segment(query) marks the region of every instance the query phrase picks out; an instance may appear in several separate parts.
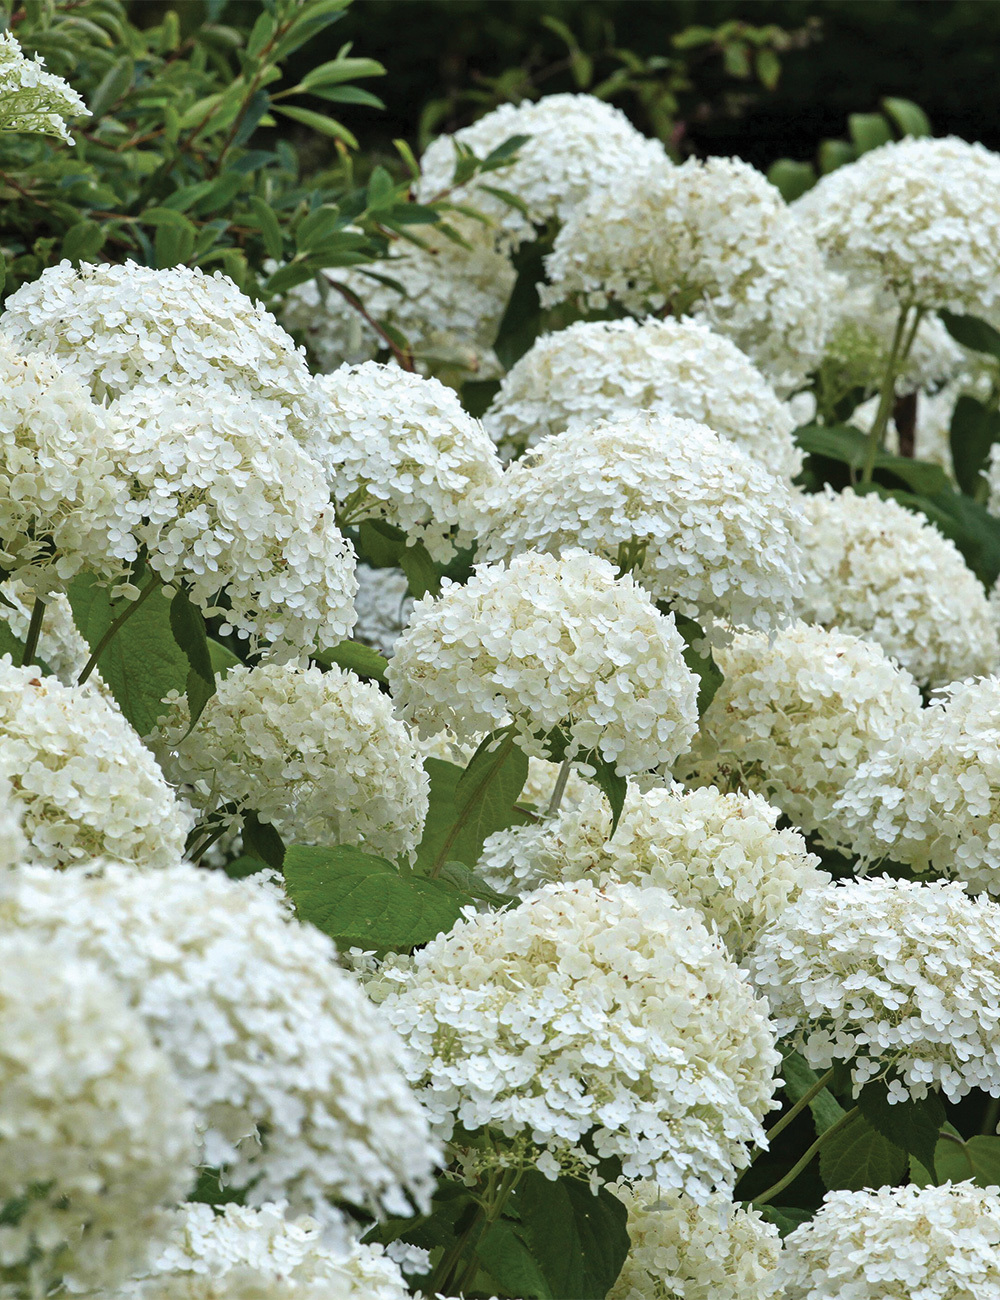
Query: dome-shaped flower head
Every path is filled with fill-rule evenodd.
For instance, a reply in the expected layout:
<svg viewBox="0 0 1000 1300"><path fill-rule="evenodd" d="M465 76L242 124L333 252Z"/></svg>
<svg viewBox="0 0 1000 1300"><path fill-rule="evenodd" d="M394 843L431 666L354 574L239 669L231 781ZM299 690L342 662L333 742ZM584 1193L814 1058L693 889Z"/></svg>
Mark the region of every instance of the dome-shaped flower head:
<svg viewBox="0 0 1000 1300"><path fill-rule="evenodd" d="M433 558L446 563L459 547L467 547L475 540L477 498L501 479L501 466L492 441L479 421L465 412L455 392L438 381L370 361L358 367L346 367L314 381L315 418L310 430L310 452L323 466L332 496L346 524L369 518L382 519L402 529L412 541L421 540Z"/></svg>
<svg viewBox="0 0 1000 1300"><path fill-rule="evenodd" d="M619 1157L626 1178L650 1177L664 1188L681 1188L702 1201L716 1187L729 1187L748 1159L747 1144L764 1138L760 1122L771 1106L778 1058L764 1003L756 1001L744 976L694 912L680 907L664 889L580 883L545 886L506 912L468 915L409 959L382 969L382 983L398 982L381 1007L412 1049L411 1073L442 1137L450 1138L456 1123L471 1132L486 1127L522 1145L526 1160L554 1179L561 1167L587 1167L597 1157Z"/></svg>
<svg viewBox="0 0 1000 1300"><path fill-rule="evenodd" d="M285 841L327 845L348 844L391 858L412 852L420 840L428 802L428 779L409 729L394 717L391 700L375 686L334 665L329 671L292 665L265 664L256 668L234 667L219 684L192 731L185 701L179 698L150 741L170 779L184 788L186 799L203 813L222 813L236 825L247 809L274 826Z"/></svg>
<svg viewBox="0 0 1000 1300"><path fill-rule="evenodd" d="M554 732L565 742L567 758L596 753L623 774L663 767L684 749L697 726L697 680L683 660L683 643L671 616L662 614L631 577L617 578L611 564L576 549L558 558L536 553L520 554L508 564L480 565L464 587L445 580L439 597L426 596L415 604L411 620L397 643L387 676L400 714L427 735L448 728L467 741L512 723L517 744L528 754L543 758L555 753Z"/></svg>
<svg viewBox="0 0 1000 1300"><path fill-rule="evenodd" d="M938 1186L883 1187L875 1190L829 1192L817 1214L786 1237L777 1272L785 1300L933 1300L997 1300L1000 1295L1000 1198L997 1187L982 1189L968 1182Z"/></svg>
<svg viewBox="0 0 1000 1300"><path fill-rule="evenodd" d="M729 340L697 320L649 319L640 323L631 319L574 323L564 330L542 336L509 371L483 420L504 456L516 456L534 447L545 435L567 431L582 433L601 422L644 410L698 421L729 440L777 476L792 479L802 467L802 454L791 437L796 422L788 405L780 399L754 364Z"/></svg>
<svg viewBox="0 0 1000 1300"><path fill-rule="evenodd" d="M63 685L71 686L76 683L91 655L91 648L76 626L69 600L63 593L49 593L44 597L45 609L37 650L37 657ZM0 624L5 624L14 638L23 644L29 627L34 595L20 582L9 582L0 587ZM106 690L97 671L93 671L86 681L88 685Z"/></svg>
<svg viewBox="0 0 1000 1300"><path fill-rule="evenodd" d="M29 867L0 879L0 921L44 939L50 951L74 951L96 964L121 987L166 1056L198 1116L200 1163L222 1170L227 1184L245 1191L249 1204L281 1199L336 1226L339 1219L331 1198L404 1216L427 1201L436 1153L424 1115L403 1074L403 1047L351 974L338 967L333 943L316 929L293 920L282 897L270 887L185 864L154 874L95 863L91 872L58 873Z"/></svg>
<svg viewBox="0 0 1000 1300"><path fill-rule="evenodd" d="M859 159L828 174L793 206L834 267L887 290L900 303L984 316L1000 307L1000 156L979 144L948 138L908 138L865 152Z"/></svg>
<svg viewBox="0 0 1000 1300"><path fill-rule="evenodd" d="M710 628L713 623L769 629L789 618L800 589L799 556L800 505L787 484L703 424L669 415L637 412L545 438L528 459L509 465L499 486L483 500L483 533L479 554L485 560L503 559L529 549L556 554L580 546L629 571L657 599Z"/></svg>
<svg viewBox="0 0 1000 1300"><path fill-rule="evenodd" d="M780 1035L788 1035L810 1064L824 1070L839 1061L849 1066L855 1094L872 1079L888 1075L890 1103L940 1089L955 1102L975 1087L1000 1097L1000 905L984 898L970 899L956 882L919 882L872 877L806 891L764 931L750 959L750 972L758 991L768 999Z"/></svg>
<svg viewBox="0 0 1000 1300"><path fill-rule="evenodd" d="M700 732L690 754L677 765L677 774L685 780L756 791L785 813L801 830L816 832L829 846L844 845L846 835L835 803L859 765L878 752L921 710L921 697L913 678L894 664L878 646L851 635L796 622L769 641L763 634L739 634L730 646L715 653L724 679L702 719Z"/></svg>
<svg viewBox="0 0 1000 1300"><path fill-rule="evenodd" d="M802 498L805 523L801 533L805 587L796 611L803 620L850 633L878 644L923 686L940 686L969 675L994 671L1000 661L1000 644L985 591L954 544L920 514L874 494L836 493L830 491Z"/></svg>
<svg viewBox="0 0 1000 1300"><path fill-rule="evenodd" d="M746 352L781 388L796 385L820 360L829 326L829 301L834 287L814 239L763 175L741 160L718 157L703 161L692 158L677 168L667 163L633 169L579 204L557 237L545 266L550 286L543 289L543 301L550 304L571 299L596 310L616 301L632 315L697 313Z"/></svg>
<svg viewBox="0 0 1000 1300"><path fill-rule="evenodd" d="M66 119L92 116L81 96L62 78L46 71L41 57L30 59L24 55L18 42L10 32L1 32L0 37L0 132L18 132L37 133L56 137L71 145L75 143L66 126Z"/></svg>

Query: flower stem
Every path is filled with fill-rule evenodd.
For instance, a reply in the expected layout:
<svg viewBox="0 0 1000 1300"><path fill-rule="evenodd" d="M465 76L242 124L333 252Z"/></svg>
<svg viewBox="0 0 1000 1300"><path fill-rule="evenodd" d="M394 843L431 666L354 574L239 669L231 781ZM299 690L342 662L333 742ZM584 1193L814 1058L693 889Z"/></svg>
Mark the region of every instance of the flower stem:
<svg viewBox="0 0 1000 1300"><path fill-rule="evenodd" d="M560 768L555 785L546 812L546 818L553 818L559 810L566 788L572 765L572 760L564 759Z"/></svg>
<svg viewBox="0 0 1000 1300"><path fill-rule="evenodd" d="M768 1203L795 1180L811 1162L824 1143L841 1130L860 1113L860 1107L854 1107L821 1134L816 1139L801 1157L783 1177L761 1194L752 1198L752 1204L756 1206Z"/></svg>
<svg viewBox="0 0 1000 1300"><path fill-rule="evenodd" d="M46 607L45 601L37 595L34 600L21 659L21 666L26 667L34 662L36 655Z"/></svg>
<svg viewBox="0 0 1000 1300"><path fill-rule="evenodd" d="M781 1116L778 1120L767 1132L767 1137L770 1142L791 1123L801 1112L828 1084L836 1071L831 1068L799 1099L785 1115Z"/></svg>
<svg viewBox="0 0 1000 1300"><path fill-rule="evenodd" d="M129 602L125 609L118 615L108 628L89 658L78 679L78 685L84 684L92 673L97 664L99 658L123 625L138 609L153 591L161 585L161 579L155 575L143 590L135 601Z"/></svg>
<svg viewBox="0 0 1000 1300"><path fill-rule="evenodd" d="M911 328L906 331L912 304L907 302L900 309L881 386L876 414L868 435L868 444L862 474L861 483L866 484L872 481L877 455L882 445L888 422L895 400L895 382L900 369L912 346L923 312L919 307L915 309Z"/></svg>

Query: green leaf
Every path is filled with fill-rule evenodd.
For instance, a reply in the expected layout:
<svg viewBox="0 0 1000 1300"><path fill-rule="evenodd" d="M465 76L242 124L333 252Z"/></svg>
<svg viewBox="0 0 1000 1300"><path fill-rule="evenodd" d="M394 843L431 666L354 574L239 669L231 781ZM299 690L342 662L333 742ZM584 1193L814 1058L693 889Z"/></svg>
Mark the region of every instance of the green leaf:
<svg viewBox="0 0 1000 1300"><path fill-rule="evenodd" d="M521 751L512 745L503 755L498 750L480 757L482 745L465 770L443 760L427 759L424 764L430 778L429 809L416 859L418 871L429 871L457 861L473 869L481 854L484 841L489 834L530 821L529 816L515 806L526 779L527 761ZM467 779L479 757L472 780Z"/></svg>
<svg viewBox="0 0 1000 1300"><path fill-rule="evenodd" d="M375 567L401 567L400 559L406 547L406 536L401 530L380 520L363 520L358 527L358 548L360 557Z"/></svg>
<svg viewBox="0 0 1000 1300"><path fill-rule="evenodd" d="M964 1140L949 1124L936 1144L934 1164L936 1177L932 1176L928 1169L915 1158L911 1158L911 1180L920 1187L948 1181L956 1182L971 1179L982 1188L1000 1184L1000 1137L989 1135L978 1135Z"/></svg>
<svg viewBox="0 0 1000 1300"><path fill-rule="evenodd" d="M913 1156L933 1174L935 1150L941 1128L945 1121L944 1107L936 1093L930 1093L920 1101L911 1099L894 1104L889 1103L886 1082L879 1080L865 1086L858 1095L857 1104L866 1120L876 1132L899 1148Z"/></svg>
<svg viewBox="0 0 1000 1300"><path fill-rule="evenodd" d="M695 643L704 640L705 632L696 621L672 611L677 628L685 643L683 656L688 668L699 678L698 701L699 715L703 715L711 703L724 678L711 654L695 649ZM666 613L668 607L660 603L660 608Z"/></svg>
<svg viewBox="0 0 1000 1300"><path fill-rule="evenodd" d="M515 159L520 148L531 139L530 135L521 134L509 137L491 150L482 161L482 170L495 170L510 164Z"/></svg>
<svg viewBox="0 0 1000 1300"><path fill-rule="evenodd" d="M538 284L544 277L543 244L536 241L522 246L514 256L513 261L517 277L499 326L494 349L503 366L508 369L527 352L534 342L541 328L542 318Z"/></svg>
<svg viewBox="0 0 1000 1300"><path fill-rule="evenodd" d="M905 1173L907 1161L905 1152L874 1129L862 1114L853 1117L840 1132L833 1135L820 1150L820 1173L828 1190L859 1190L897 1184Z"/></svg>
<svg viewBox="0 0 1000 1300"><path fill-rule="evenodd" d="M277 218L272 208L262 199L256 196L250 196L248 202L261 234L268 255L276 260L281 258L283 254L283 240L280 226Z"/></svg>
<svg viewBox="0 0 1000 1300"><path fill-rule="evenodd" d="M825 426L811 425L796 429L795 437L800 447L808 453L827 457L842 462L858 473L862 470L866 459L868 440L867 435L853 426L843 425ZM891 473L914 491L926 495L953 491L946 472L938 465L896 455L880 450L876 455L875 468Z"/></svg>
<svg viewBox="0 0 1000 1300"><path fill-rule="evenodd" d="M318 65L303 76L300 87L305 91L315 92L317 88L340 84L346 81L384 75L386 71L384 65L374 59L361 57L343 57Z"/></svg>
<svg viewBox="0 0 1000 1300"><path fill-rule="evenodd" d="M349 846L326 848L291 845L285 853L284 870L286 888L300 919L312 923L343 947L360 946L366 949L407 951L451 929L460 916L461 908L474 900L447 882L402 874L392 863Z"/></svg>
<svg viewBox="0 0 1000 1300"><path fill-rule="evenodd" d="M986 406L964 393L959 397L952 414L949 437L956 481L967 496L975 497L982 478L982 472L987 466L991 448L995 442L1000 441L1000 412Z"/></svg>
<svg viewBox="0 0 1000 1300"><path fill-rule="evenodd" d="M819 1076L807 1064L798 1052L793 1052L783 1061L782 1072L785 1082L785 1091L792 1102L796 1102L818 1082ZM814 1120L817 1135L821 1134L842 1118L845 1113L844 1109L828 1089L824 1088L808 1105Z"/></svg>
<svg viewBox="0 0 1000 1300"><path fill-rule="evenodd" d="M882 114L864 114L856 113L849 115L848 121L849 133L856 150L859 155L892 141L892 133L888 123Z"/></svg>
<svg viewBox="0 0 1000 1300"><path fill-rule="evenodd" d="M825 175L855 160L856 152L852 145L842 140L828 139L821 142L818 151L818 159L821 173Z"/></svg>
<svg viewBox="0 0 1000 1300"><path fill-rule="evenodd" d="M176 643L183 652L189 665L185 681L191 729L195 725L205 706L216 690L216 683L203 615L199 609L193 605L185 589L179 586L171 602L169 618L171 630Z"/></svg>
<svg viewBox="0 0 1000 1300"><path fill-rule="evenodd" d="M812 1218L812 1211L795 1207L779 1207L768 1204L758 1207L762 1216L777 1227L782 1238L786 1237L797 1228Z"/></svg>
<svg viewBox="0 0 1000 1300"><path fill-rule="evenodd" d="M331 648L315 652L313 657L322 667L329 667L334 664L353 672L364 680L374 680L380 683L385 683L388 660L373 648L351 640L346 640Z"/></svg>
<svg viewBox="0 0 1000 1300"><path fill-rule="evenodd" d="M780 60L776 52L770 48L763 48L758 51L755 57L755 70L758 79L767 90L774 90L779 82L781 70Z"/></svg>
<svg viewBox="0 0 1000 1300"><path fill-rule="evenodd" d="M957 314L942 309L938 314L949 333L960 345L974 351L985 353L1000 360L1000 333L992 325L974 316Z"/></svg>
<svg viewBox="0 0 1000 1300"><path fill-rule="evenodd" d="M794 161L786 158L777 160L768 170L767 178L779 191L786 202L792 202L810 189L816 184L817 176L815 169L811 163Z"/></svg>
<svg viewBox="0 0 1000 1300"><path fill-rule="evenodd" d="M612 824L609 839L613 836L619 823L626 799L628 787L626 777L618 773L615 767L595 754L589 754L586 760L595 770L594 780L608 799L612 814Z"/></svg>
<svg viewBox="0 0 1000 1300"><path fill-rule="evenodd" d="M341 140L353 149L358 149L358 140L349 130L334 119L314 111L285 105L275 105L275 111L326 136Z"/></svg>
<svg viewBox="0 0 1000 1300"><path fill-rule="evenodd" d="M517 900L515 896L503 894L495 890L479 877L463 863L456 861L450 861L443 864L437 878L451 884L474 900L488 903L493 907L504 907Z"/></svg>
<svg viewBox="0 0 1000 1300"><path fill-rule="evenodd" d="M383 166L379 165L373 169L366 192L366 205L369 210L376 210L389 206L395 201L396 187L391 175Z"/></svg>
<svg viewBox="0 0 1000 1300"><path fill-rule="evenodd" d="M100 117L128 91L132 84L134 73L134 65L131 57L125 56L112 64L91 95L88 105L92 114L96 118Z"/></svg>
<svg viewBox="0 0 1000 1300"><path fill-rule="evenodd" d="M286 853L284 844L278 832L272 824L261 821L253 810L243 812L241 830L244 853L254 858L278 871L282 870Z"/></svg>
<svg viewBox="0 0 1000 1300"><path fill-rule="evenodd" d="M623 1203L603 1186L595 1197L586 1183L566 1176L550 1182L535 1170L528 1171L511 1196L511 1204L520 1217L514 1229L526 1245L546 1281L552 1300L602 1300L616 1281L629 1252L630 1244L626 1224L628 1215Z"/></svg>
<svg viewBox="0 0 1000 1300"><path fill-rule="evenodd" d="M407 545L400 551L398 563L408 579L408 590L410 595L417 599L429 593L436 595L440 592L441 583L439 571L422 543L418 542L413 545Z"/></svg>
<svg viewBox="0 0 1000 1300"><path fill-rule="evenodd" d="M926 114L918 105L907 99L895 97L883 97L882 102L883 109L902 134L917 137L923 137L931 134L931 124Z"/></svg>
<svg viewBox="0 0 1000 1300"><path fill-rule="evenodd" d="M96 260L105 242L107 235L107 230L94 220L83 219L70 226L63 238L61 251L63 257L78 263Z"/></svg>
<svg viewBox="0 0 1000 1300"><path fill-rule="evenodd" d="M476 1241L475 1254L493 1280L510 1296L531 1297L535 1300L552 1300L553 1293L543 1272L520 1233L521 1225L516 1225L504 1218L488 1225Z"/></svg>

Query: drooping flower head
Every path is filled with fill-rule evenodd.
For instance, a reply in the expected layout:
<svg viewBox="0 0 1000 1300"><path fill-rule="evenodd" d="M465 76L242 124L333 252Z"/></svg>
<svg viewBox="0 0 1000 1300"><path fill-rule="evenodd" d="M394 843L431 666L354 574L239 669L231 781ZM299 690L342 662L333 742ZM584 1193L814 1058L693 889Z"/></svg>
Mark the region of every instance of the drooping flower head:
<svg viewBox="0 0 1000 1300"><path fill-rule="evenodd" d="M43 58L29 59L24 55L18 42L10 32L0 32L0 132L20 132L37 133L56 137L71 145L75 143L66 126L66 119L92 116L81 96L62 78L46 71Z"/></svg>

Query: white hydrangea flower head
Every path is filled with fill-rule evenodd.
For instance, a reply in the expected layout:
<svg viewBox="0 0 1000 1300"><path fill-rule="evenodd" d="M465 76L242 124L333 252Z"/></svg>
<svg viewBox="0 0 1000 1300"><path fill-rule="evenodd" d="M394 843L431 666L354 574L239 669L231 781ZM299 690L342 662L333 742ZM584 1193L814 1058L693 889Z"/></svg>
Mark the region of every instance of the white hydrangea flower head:
<svg viewBox="0 0 1000 1300"><path fill-rule="evenodd" d="M319 646L333 645L349 635L354 624L355 558L352 547L339 531L321 468L252 397L217 386L205 389L177 386L135 389L116 404L127 429L120 442L120 474L131 482L129 513L133 536L146 548L149 566L164 582L182 584L206 614L222 613L224 631L234 631L256 649L269 642L274 658L287 658Z"/></svg>
<svg viewBox="0 0 1000 1300"><path fill-rule="evenodd" d="M683 643L671 616L660 614L646 592L630 577L618 578L610 563L576 549L557 558L531 552L516 557L507 564L480 565L464 587L445 580L439 597L426 596L415 604L410 623L398 641L386 675L400 715L426 735L450 727L461 742L512 723L516 742L530 757L551 758L551 733L563 735L568 758L595 752L624 775L670 764L688 744L697 727L697 679L683 660Z"/></svg>
<svg viewBox="0 0 1000 1300"><path fill-rule="evenodd" d="M378 687L335 665L328 670L291 664L266 664L253 668L234 666L220 683L192 731L185 701L179 698L150 741L165 771L195 807L207 815L234 804L233 821L248 809L273 826L286 841L323 845L349 844L389 858L411 854L420 840L428 803L428 780L415 744L406 726L394 717L391 700Z"/></svg>
<svg viewBox="0 0 1000 1300"><path fill-rule="evenodd" d="M0 1294L9 1297L46 1295L64 1280L75 1290L95 1287L100 1290L141 1266L161 1227L161 1210L186 1195L194 1179L194 1121L167 1061L109 977L73 953L2 924L0 974L0 1204L6 1211L0 1227Z"/></svg>
<svg viewBox="0 0 1000 1300"><path fill-rule="evenodd" d="M90 646L76 627L69 600L63 593L51 592L45 596L45 611L36 655L63 685L73 686L90 658ZM34 595L20 582L9 582L0 586L0 623L5 623L13 636L23 644L28 630ZM91 673L85 685L106 690L97 670Z"/></svg>
<svg viewBox="0 0 1000 1300"><path fill-rule="evenodd" d="M26 857L27 845L22 828L22 809L13 794L7 769L9 765L7 758L0 758L0 871L20 865Z"/></svg>
<svg viewBox="0 0 1000 1300"><path fill-rule="evenodd" d="M794 211L818 242L833 267L881 287L899 302L986 316L1000 306L1000 156L979 144L948 138L906 138L866 152L859 159L828 174L794 204Z"/></svg>
<svg viewBox="0 0 1000 1300"><path fill-rule="evenodd" d="M678 1191L663 1191L654 1184L643 1182L630 1187L623 1183L612 1189L627 1207L630 1251L619 1277L608 1294L608 1300L777 1300L781 1293L776 1273L782 1245L777 1228L765 1220L757 1210L734 1205L727 1197L716 1193L703 1205Z"/></svg>
<svg viewBox="0 0 1000 1300"><path fill-rule="evenodd" d="M835 810L851 848L867 862L888 856L919 871L931 870L964 882L970 890L1000 895L1000 678L995 676L951 685L933 700L852 775Z"/></svg>
<svg viewBox="0 0 1000 1300"><path fill-rule="evenodd" d="M633 169L578 206L557 237L546 263L549 286L543 286L542 299L547 306L570 299L599 311L614 301L634 316L697 313L749 355L777 387L793 389L820 361L830 323L833 283L813 237L762 174L738 159L718 157Z"/></svg>
<svg viewBox="0 0 1000 1300"><path fill-rule="evenodd" d="M985 898L970 899L959 882L918 882L871 876L805 892L762 934L748 965L757 990L768 1000L780 1036L789 1035L810 1065L824 1071L836 1062L850 1064L854 1095L871 1079L890 1077L889 1102L921 1097L938 1088L956 1102L975 1087L1000 1097L1000 905Z"/></svg>
<svg viewBox="0 0 1000 1300"><path fill-rule="evenodd" d="M911 676L892 662L879 646L852 635L797 622L770 640L760 634L742 634L716 656L724 679L701 720L701 729L692 750L677 766L677 775L689 782L756 791L785 813L794 825L834 847L845 843L845 832L837 800L859 765L881 751L921 710L921 695Z"/></svg>
<svg viewBox="0 0 1000 1300"><path fill-rule="evenodd" d="M738 959L752 947L760 931L804 891L826 885L830 880L796 829L776 829L779 812L757 794L721 793L712 786L691 791L661 787L642 792L631 785L614 835L610 809L602 793L592 786L583 807L561 811L558 818L494 834L487 839L477 872L499 892L524 892L554 881L622 881L642 887L653 886L667 889L681 905L697 911Z"/></svg>
<svg viewBox="0 0 1000 1300"><path fill-rule="evenodd" d="M390 1022L404 1035L412 1052L411 1077L419 1084L436 1128L447 1140L457 1122L470 1132L486 1126L533 1148L527 1157L552 1179L564 1165L595 1163L582 1144L587 1137L598 1157L618 1156L626 1178L652 1177L663 1188L682 1188L701 1201L716 1187L729 1187L748 1160L747 1143L764 1140L760 1121L771 1107L779 1058L764 1005L694 912L680 907L664 889L585 883L544 886L510 910L487 914L468 913L452 929L382 975L400 984L381 1004Z"/></svg>
<svg viewBox="0 0 1000 1300"><path fill-rule="evenodd" d="M594 192L637 170L670 165L661 142L642 136L622 111L591 95L562 93L543 97L540 101L502 104L471 125L435 140L423 154L416 198L423 203L447 193L451 201L471 204L501 227L512 245L534 238L536 228L553 220L566 221L578 204ZM453 181L459 145L471 150L481 159L516 135L530 137L517 151L516 162L487 173L456 189ZM527 210L526 215L484 187L499 188L517 197Z"/></svg>
<svg viewBox="0 0 1000 1300"><path fill-rule="evenodd" d="M637 411L649 411L695 420L731 441L778 476L791 479L802 469L802 455L791 435L797 424L787 403L782 401L754 364L731 341L692 318L638 321L629 318L611 321L577 322L562 330L542 336L508 372L483 420L506 459L524 453L549 434L586 431L602 421Z"/></svg>
<svg viewBox="0 0 1000 1300"><path fill-rule="evenodd" d="M557 554L580 546L619 566L634 559L634 576L653 596L726 638L731 625L769 629L787 620L801 591L798 535L801 530L799 498L788 485L705 425L668 414L637 412L543 438L529 458L509 465L495 491L484 498L482 533L478 554L486 561L508 558L528 549Z"/></svg>
<svg viewBox="0 0 1000 1300"><path fill-rule="evenodd" d="M353 1242L338 1249L331 1248L318 1222L305 1217L287 1218L283 1203L268 1203L253 1209L229 1203L217 1211L207 1204L192 1203L181 1206L174 1214L171 1234L145 1275L117 1290L109 1300L409 1300L410 1293L398 1267L379 1247Z"/></svg>
<svg viewBox="0 0 1000 1300"><path fill-rule="evenodd" d="M413 598L409 595L408 580L405 574L397 568L375 568L359 562L356 571L358 590L354 601L357 621L352 634L354 639L374 648L387 657L391 656L397 639L407 624L413 607Z"/></svg>
<svg viewBox="0 0 1000 1300"><path fill-rule="evenodd" d="M433 559L445 563L475 540L478 498L501 480L501 467L493 442L479 421L465 412L456 393L435 379L369 361L357 367L345 367L314 380L315 418L310 431L310 451L323 467L332 496L348 524L368 518L382 519L402 529L411 541L422 541Z"/></svg>
<svg viewBox="0 0 1000 1300"><path fill-rule="evenodd" d="M873 493L835 492L829 489L802 499L805 524L801 536L805 585L797 612L806 621L858 635L881 646L923 686L940 686L967 676L994 671L1000 663L1000 643L984 590L953 542L919 514Z"/></svg>
<svg viewBox="0 0 1000 1300"><path fill-rule="evenodd" d="M128 492L116 473L114 417L93 400L85 386L56 360L37 355L20 355L6 337L0 338L0 573L11 573L42 594L65 583L84 567L109 576L119 572L136 554L125 517Z"/></svg>
<svg viewBox="0 0 1000 1300"><path fill-rule="evenodd" d="M982 1189L969 1182L923 1187L909 1186L828 1193L818 1213L786 1238L777 1270L785 1300L919 1300L996 1300L1000 1295L1000 1196L996 1187Z"/></svg>
<svg viewBox="0 0 1000 1300"><path fill-rule="evenodd" d="M0 132L27 132L55 136L71 146L75 143L66 126L66 119L92 116L81 96L62 78L45 70L44 60L38 56L31 60L24 55L18 42L10 32L1 32L0 37Z"/></svg>
<svg viewBox="0 0 1000 1300"><path fill-rule="evenodd" d="M29 866L0 880L0 919L40 936L60 951L72 949L115 978L168 1058L198 1116L202 1164L223 1170L228 1185L245 1189L248 1202L259 1205L279 1198L335 1227L341 1220L329 1198L404 1216L427 1201L436 1154L423 1111L404 1077L404 1049L352 975L337 966L334 944L316 928L295 922L280 891L254 880L231 881L222 873L180 864L155 875L97 862L90 873L57 873Z"/></svg>
<svg viewBox="0 0 1000 1300"><path fill-rule="evenodd" d="M14 667L8 655L0 659L0 744L32 860L54 868L84 866L96 855L150 869L166 867L181 855L192 821L189 810L178 802L153 758L117 707L100 693L86 688L68 687L34 667Z"/></svg>
<svg viewBox="0 0 1000 1300"><path fill-rule="evenodd" d="M133 264L84 264L76 269L66 260L44 270L38 279L21 286L6 300L2 326L14 343L50 355L89 384L97 399L116 398L135 386L182 382L200 389L219 383L270 400L293 415L308 386L309 375L304 356L271 314L240 291L229 277L188 267L154 269Z"/></svg>

